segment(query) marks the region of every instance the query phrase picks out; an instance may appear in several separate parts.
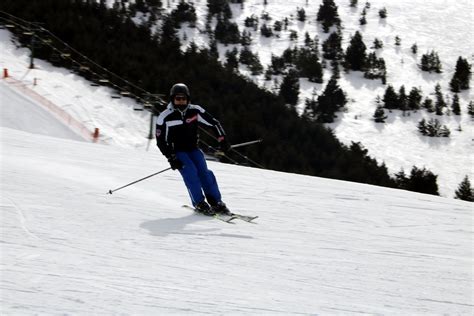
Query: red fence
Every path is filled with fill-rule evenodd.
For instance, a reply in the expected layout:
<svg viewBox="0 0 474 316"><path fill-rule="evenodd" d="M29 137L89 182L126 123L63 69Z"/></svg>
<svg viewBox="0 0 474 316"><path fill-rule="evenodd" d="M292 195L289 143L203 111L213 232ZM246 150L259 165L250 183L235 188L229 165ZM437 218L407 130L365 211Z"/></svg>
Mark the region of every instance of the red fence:
<svg viewBox="0 0 474 316"><path fill-rule="evenodd" d="M99 138L99 135L97 127L94 131L89 130L84 124L79 121L55 104L30 88L24 83L9 76L4 76L4 80L11 86L22 93L30 98L42 106L46 109L62 122L69 127L80 136L89 141L97 142Z"/></svg>

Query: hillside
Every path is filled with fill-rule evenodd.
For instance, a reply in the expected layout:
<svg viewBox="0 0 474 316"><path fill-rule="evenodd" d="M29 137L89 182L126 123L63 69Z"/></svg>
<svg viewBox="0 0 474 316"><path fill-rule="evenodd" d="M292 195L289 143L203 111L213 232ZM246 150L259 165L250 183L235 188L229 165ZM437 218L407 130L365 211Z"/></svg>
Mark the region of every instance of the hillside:
<svg viewBox="0 0 474 316"><path fill-rule="evenodd" d="M384 47L376 50L377 56L385 59L387 67L387 84L392 84L397 91L403 84L408 92L413 87L420 88L424 96L433 97L435 85L439 82L449 105L453 95L448 88L459 55L470 60L474 47L474 42L465 38L465 30L474 28L472 16L473 5L471 1L433 1L428 4L421 0L388 1L382 0L372 0L366 16L367 24L360 26L359 19L367 1L359 1L355 8L349 6L349 0L335 0L343 29L343 50L347 48L350 39L356 31L361 32L368 51L372 51L373 42L376 37L383 42ZM376 96L382 97L387 86L376 80L364 79L361 72L341 72L340 85L350 100L345 111L339 113L335 123L329 125L339 140L348 145L352 142L359 142L380 162L384 162L392 174L399 172L402 168L408 173L413 166L425 167L437 174L440 192L443 196L452 197L455 189L466 175L474 180L472 143L473 121L467 112L467 104L474 99L473 90L466 90L459 94L462 109L461 116L452 115L436 116L423 110L404 116L401 111L386 112L388 119L386 124L375 123L372 117L376 108ZM271 63L271 56L281 56L286 48L304 46L304 35L307 31L311 38L318 36L321 45L331 33L325 33L315 19L321 1L294 0L290 1L279 0L269 1L265 6L261 0L246 0L243 5L230 3L233 15L231 20L236 22L241 31L246 30L252 34L251 51L257 54L263 66L268 67ZM204 33L207 12L206 1L197 1L195 5L198 18L195 28L189 28L185 22L179 32L183 50L193 41L202 46L209 45L209 37ZM287 30L269 38L262 35L259 30L244 27L244 20L253 15L260 18L266 12L272 19L266 23L271 27L275 22L288 18L290 22ZM448 140L421 136L417 129L417 124L422 119L436 118L453 132ZM311 83L304 78L300 79L300 91L297 109L302 113L306 98L321 94L331 74L329 61L322 84ZM442 64L442 74L422 72L419 68L421 55L433 50L438 53ZM261 86L275 92L275 81L281 84L282 76L273 76L272 80L265 80L264 75L252 76L247 67L240 64L240 72L251 78ZM235 47L242 49L241 45L228 45L218 44L221 63L226 63L225 53ZM297 8L306 10L306 22L301 22L296 19ZM387 9L387 19L381 19L377 13L382 7ZM411 53L411 46L416 43L418 47L418 54ZM402 46L395 46L395 36L401 37ZM297 32L298 40L290 40L291 31ZM170 11L175 8L177 2L166 8Z"/></svg>
<svg viewBox="0 0 474 316"><path fill-rule="evenodd" d="M264 142L258 145L231 152L229 158L241 164L247 164L247 157L256 162L252 164L274 170L286 171L393 187L397 185L389 176L385 167L369 157L358 146L350 147L342 145L327 128L300 118L294 110L286 106L281 98L261 89L248 80L230 70L224 68L207 51L192 50L182 53L171 26L160 37L150 36L148 28L136 25L130 18L125 18L119 12L81 1L52 0L49 7L35 2L26 12L19 1L7 1L1 3L15 14L27 19L35 18L41 12L42 23L53 28L54 35L49 31L40 28L37 41L42 42L35 50L35 56L47 60L54 65L66 67L62 77L75 79L81 76L91 81L85 85L114 87L115 91L110 97L116 97L119 92L128 92L130 97L143 100L168 89L173 82L186 82L191 86L193 102L202 105L222 122L232 144L263 138ZM25 35L30 23L6 13L6 20L12 22L15 35L14 45L28 45L32 38ZM74 98L67 110L75 115L85 107L90 108L95 104L94 91L104 92L108 89L93 88L85 92L93 102L83 103ZM113 115L114 111L106 102L88 111L93 114L96 109L112 109L107 114L105 110L98 120L108 125L108 121L123 118ZM204 147L215 146L216 140L201 133L200 141ZM133 129L135 122L131 121L119 125L133 134L141 131ZM34 74L20 67L18 81ZM163 102L153 101L156 113L164 109ZM83 87L78 90L69 92L69 96L75 95L81 101L83 96L78 93ZM49 86L51 80L44 71L46 79L39 81ZM146 91L130 82L139 82L151 92ZM65 46L70 53L58 53ZM9 55L16 59L15 47ZM57 39L61 35L69 44ZM116 75L103 67L112 68ZM22 65L29 65L28 61L22 60ZM5 43L7 48L14 46ZM136 117L129 111L131 118Z"/></svg>
<svg viewBox="0 0 474 316"><path fill-rule="evenodd" d="M440 194L450 198L464 176L468 175L472 178L472 154L469 150L472 123L466 112L469 92L461 93L462 116L440 116L441 122L450 128L452 133L450 139L432 139L418 135L416 124L422 118L435 116L421 111L404 118L399 110L389 113L388 124L375 124L371 118L375 109L374 98L383 92L384 87L377 81L363 79L359 71L341 75L340 83L350 100L345 113L340 113L336 123L329 125L341 141L348 145L353 141L359 141L379 163L384 162L393 175L402 168L408 173L412 166L426 167L439 176ZM455 49L447 49L448 45L440 47L437 42L448 43L451 48L453 41L461 40L460 31L471 23L466 8L470 3L463 1L453 3L437 2L426 8L416 1L393 4L386 4L381 1L373 1L367 15L368 24L362 28L357 23L363 3L354 9L342 1L337 1L343 22L344 46L356 29L361 31L367 44L371 43L374 36L380 36L384 42L384 48L376 52L387 60L389 82L397 88L402 83L407 85L407 89L413 86L421 87L425 95L432 93L435 82L441 81L445 92L457 55L469 55L469 45L455 45ZM295 1L272 1L266 6L254 1L246 1L244 5L231 4L234 20L241 24L247 15L268 11L273 20L290 17L290 29L296 29L299 35L297 42L301 46L304 31L319 36L322 42L327 36L315 22L317 2ZM289 170L299 172L309 165L320 173L320 166L328 162L312 161L310 157L321 157L327 149L313 144L313 150L306 152L307 142L301 144L305 151L300 151L302 162L296 162L294 154L279 160L275 157L286 152L281 147L288 146L286 142L301 139L300 135L291 138L265 134L266 141L259 150L266 163L281 166L295 160ZM279 55L285 48L295 44L287 39L289 32L283 32L279 38L263 38L254 32L251 48L258 52L263 64L267 64L271 53ZM198 17L197 28L183 27L179 32L184 50L192 39L199 45L207 46L208 38L203 32L207 1L197 1L196 6ZM443 73L439 75L419 73L415 64L423 50L437 49L443 61ZM300 79L301 89L299 111L305 98L315 92L320 93L324 85L310 84L306 79ZM442 18L447 5L451 11L459 12L459 18L452 22L449 29L458 30L452 34L440 31L447 28L437 21L448 21ZM261 137L262 133L255 135L232 122L231 126L233 134L248 140L242 133L252 137ZM295 21L295 7L305 7L308 19L304 23ZM339 177L351 168L346 164L337 171L328 171L324 176ZM415 31L411 33L402 32L402 47L395 47L392 39L402 31L409 28ZM419 56L413 56L407 43L416 39L419 47ZM383 6L388 8L388 18L381 22L376 12ZM272 87L275 81L265 81L262 76L252 78L262 86ZM224 61L223 54L237 45L219 45L220 59ZM164 4L169 12L179 1L175 1ZM252 110L259 110L269 104L252 104ZM221 113L227 121L237 113ZM346 155L338 153L327 161L332 161ZM326 83L330 73L326 69L324 77ZM206 101L213 99L212 92L208 95ZM198 90L199 96L202 100L204 92ZM432 34L437 34L438 41L432 38ZM355 181L360 181L362 177L358 174ZM268 148L277 149L270 154ZM450 157L449 161L443 158L446 154ZM137 22L147 19L135 18ZM240 71L247 73L244 66ZM250 103L243 108L249 109ZM260 120L258 116L252 122ZM273 131L279 130L268 126ZM416 17L423 16L423 20Z"/></svg>

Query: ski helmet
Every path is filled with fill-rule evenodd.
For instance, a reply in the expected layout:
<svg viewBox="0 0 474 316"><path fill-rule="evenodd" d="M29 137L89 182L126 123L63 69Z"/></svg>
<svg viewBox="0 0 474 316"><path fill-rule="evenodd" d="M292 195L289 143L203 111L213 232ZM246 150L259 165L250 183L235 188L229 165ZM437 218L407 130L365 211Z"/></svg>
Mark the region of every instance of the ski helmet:
<svg viewBox="0 0 474 316"><path fill-rule="evenodd" d="M185 84L181 83L178 83L173 85L170 91L170 98L173 100L174 97L179 94L185 94L189 101L190 95L190 93L188 88Z"/></svg>

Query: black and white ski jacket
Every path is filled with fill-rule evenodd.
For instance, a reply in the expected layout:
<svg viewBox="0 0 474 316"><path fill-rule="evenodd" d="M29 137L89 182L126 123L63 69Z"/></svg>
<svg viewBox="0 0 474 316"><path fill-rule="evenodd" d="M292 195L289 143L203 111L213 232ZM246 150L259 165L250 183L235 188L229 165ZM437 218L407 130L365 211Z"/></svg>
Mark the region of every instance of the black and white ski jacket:
<svg viewBox="0 0 474 316"><path fill-rule="evenodd" d="M175 108L172 103L169 103L166 110L160 113L156 121L156 133L157 145L162 153L168 158L177 151L190 151L198 148L198 125L201 124L212 128L215 134L219 138L225 137L225 133L219 121L212 116L201 107L199 105L189 104L185 110L181 111Z"/></svg>

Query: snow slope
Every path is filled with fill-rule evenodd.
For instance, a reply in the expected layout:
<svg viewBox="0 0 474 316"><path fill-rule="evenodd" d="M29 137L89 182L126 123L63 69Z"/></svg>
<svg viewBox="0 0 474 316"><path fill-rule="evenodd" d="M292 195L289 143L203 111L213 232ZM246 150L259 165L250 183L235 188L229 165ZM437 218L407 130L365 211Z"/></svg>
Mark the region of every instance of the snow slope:
<svg viewBox="0 0 474 316"><path fill-rule="evenodd" d="M25 48L17 49L14 44L11 35L8 31L0 29L0 69L8 69L9 76L23 83L24 87L53 103L58 108L64 111L81 123L91 131L98 127L100 131L100 141L107 144L124 147L143 148L147 147L150 122L150 113L133 111L137 103L129 98L116 99L110 98L113 94L112 89L105 87L92 87L88 81L66 69L54 67L49 63L35 58L35 69L29 69L29 61L30 51ZM13 89L18 91L15 86L6 82ZM33 85L36 78L37 85ZM7 97L2 94L2 99Z"/></svg>
<svg viewBox="0 0 474 316"><path fill-rule="evenodd" d="M82 140L82 138L55 118L46 110L35 104L24 96L13 89L3 81L0 81L0 95L2 96L0 99L0 125L4 127L14 128L32 133L46 135L71 139ZM26 114L24 115L18 115L19 112Z"/></svg>
<svg viewBox="0 0 474 316"><path fill-rule="evenodd" d="M226 201L230 207L243 213L258 214L257 224L238 222L232 225L192 213L180 206L189 201L178 172L168 172L107 196L108 190L166 167L167 163L157 152L145 154L137 150L49 137L2 127L0 131L2 148L1 173L1 280L0 313L6 315L29 314L125 314L148 315L180 314L271 315L347 314L438 315L444 314L473 315L473 287L472 207L468 202L359 184L208 162L217 177Z"/></svg>
<svg viewBox="0 0 474 316"><path fill-rule="evenodd" d="M138 315L197 314L256 315L363 314L446 314L469 315L473 313L473 219L471 203L426 195L365 185L208 162L219 179L221 190L228 205L242 213L260 215L255 225L242 222L228 224L192 213L180 205L190 202L178 172L168 172L109 195L104 192L169 166L160 153L75 141L68 127L57 121L32 100L21 96L0 82L2 94L2 123L11 122L10 127L1 127L0 202L0 311L1 315L46 314L134 314ZM28 111L9 111L19 107Z"/></svg>

